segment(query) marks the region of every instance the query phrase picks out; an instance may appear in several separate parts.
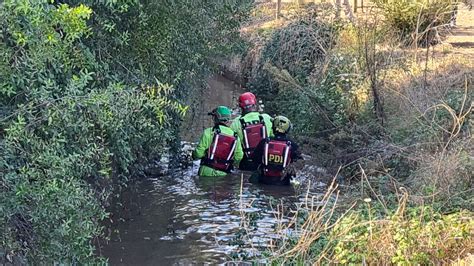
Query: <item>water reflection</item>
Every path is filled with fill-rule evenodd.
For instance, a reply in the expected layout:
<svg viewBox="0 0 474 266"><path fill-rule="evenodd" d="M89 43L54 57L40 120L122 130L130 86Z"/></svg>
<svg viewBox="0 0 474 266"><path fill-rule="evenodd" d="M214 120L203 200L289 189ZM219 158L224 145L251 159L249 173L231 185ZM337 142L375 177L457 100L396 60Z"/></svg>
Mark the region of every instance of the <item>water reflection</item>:
<svg viewBox="0 0 474 266"><path fill-rule="evenodd" d="M120 231L112 235L110 243L103 248L103 253L112 265L141 265L207 263L221 263L237 258L244 259L248 257L256 256L272 247L276 240L284 237L283 230L287 230L286 225L290 218L282 214L304 201L308 197L320 195L317 185L306 196L306 191L298 191L290 187L269 186L251 184L246 181L248 175L235 174L225 177L195 177L197 166L190 169L173 173L164 178L144 180L136 184L136 190L140 193L131 193L134 197L125 201L124 208L114 213L114 217L123 217L126 211L129 218L113 224L112 229Z"/></svg>

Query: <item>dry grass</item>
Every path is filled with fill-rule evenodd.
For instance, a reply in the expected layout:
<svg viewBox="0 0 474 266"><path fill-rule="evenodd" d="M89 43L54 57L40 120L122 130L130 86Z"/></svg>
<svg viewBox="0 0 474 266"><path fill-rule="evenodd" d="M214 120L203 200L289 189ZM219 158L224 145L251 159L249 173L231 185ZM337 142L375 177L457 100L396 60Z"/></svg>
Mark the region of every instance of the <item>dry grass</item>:
<svg viewBox="0 0 474 266"><path fill-rule="evenodd" d="M404 116L421 115L429 108L445 99L447 94L453 90L464 91L467 78L469 82L468 87L468 92L472 93L473 86L472 82L474 70L474 62L457 56L448 56L444 59L428 60L428 63L424 62L418 63L410 61L406 64L389 69L385 74L385 78L383 82L385 94L384 97L387 101L387 104L396 104L396 111L399 116L401 111Z"/></svg>
<svg viewBox="0 0 474 266"><path fill-rule="evenodd" d="M295 210L293 218L283 232L287 232L290 229L294 229L298 238L295 244L290 241L295 239L288 239L280 244L278 249L272 251L274 259L281 260L283 264L291 260L295 257L300 257L304 259L309 258L315 254L311 254L311 247L313 243L317 241L325 234L338 223L331 221L333 217L338 200L339 192L334 180L320 199L306 197L306 204L300 209ZM298 220L303 212L308 215L303 224L299 224ZM325 251L320 254L322 259Z"/></svg>
<svg viewBox="0 0 474 266"><path fill-rule="evenodd" d="M278 211L280 217L287 216L293 217L288 224L279 224L281 239L270 252L277 263L321 263L412 264L443 264L466 265L473 261L474 245L474 216L472 212L464 211L448 215L438 213L424 204L435 204L457 205L460 194L472 196L473 150L471 129L474 91L474 61L445 51L441 57L435 50L446 49L441 46L413 51L394 46L385 48L378 44L374 48L385 57L380 63L385 64L380 73L378 84L382 93L387 119L384 129L388 136L386 142L400 150L400 156L410 159L412 171L407 181L397 182L394 189L398 202L395 207L387 202L370 187L370 182L380 177L375 170L367 171L369 178L361 167L361 183L368 182L371 194L378 202L365 202L361 199L350 198L353 194L339 195L339 190L333 181L326 194L320 198L308 198L306 204L285 215ZM340 35L338 48L358 50L354 46L355 33L347 30ZM282 26L267 21L268 28ZM259 49L250 54L255 58L261 53ZM379 173L389 175L390 169L383 169ZM293 238L287 236L288 229L294 231ZM292 80L281 75L277 76L287 82ZM406 185L406 189L398 188L402 182ZM300 219L304 214L305 219L302 224ZM352 204L358 201L358 208ZM396 140L398 134L401 141Z"/></svg>
<svg viewBox="0 0 474 266"><path fill-rule="evenodd" d="M463 204L462 198L469 198L469 195L473 195L473 180L472 176L474 169L474 160L472 152L474 149L471 138L465 138L452 143L449 148L433 153L418 151L417 158L419 165L413 174L411 182L417 185L413 187L415 193L424 196L417 201L440 202L444 205L448 204L465 206L467 204L472 204L472 201Z"/></svg>
<svg viewBox="0 0 474 266"><path fill-rule="evenodd" d="M457 260L451 263L452 266L467 266L474 265L474 254L468 254L466 257L457 259Z"/></svg>
<svg viewBox="0 0 474 266"><path fill-rule="evenodd" d="M444 264L451 263L460 265L470 260L470 256L474 251L474 218L473 213L465 211L447 215L442 215L435 212L430 208L419 207L415 209L407 206L409 197L407 190L400 188L399 203L395 210L384 216L377 215L377 202L373 203L368 199L359 202L358 207L354 209L355 203L343 213L337 212L339 193L336 185L332 183L323 197L317 200L308 198L306 203L298 209L293 211L293 218L287 226L279 228L283 240L274 248L270 250L272 262L280 264L302 263L307 264L346 263L383 264L399 263L404 264ZM303 213L307 214L304 223L299 223L297 218ZM284 235L289 229L293 230L293 239Z"/></svg>

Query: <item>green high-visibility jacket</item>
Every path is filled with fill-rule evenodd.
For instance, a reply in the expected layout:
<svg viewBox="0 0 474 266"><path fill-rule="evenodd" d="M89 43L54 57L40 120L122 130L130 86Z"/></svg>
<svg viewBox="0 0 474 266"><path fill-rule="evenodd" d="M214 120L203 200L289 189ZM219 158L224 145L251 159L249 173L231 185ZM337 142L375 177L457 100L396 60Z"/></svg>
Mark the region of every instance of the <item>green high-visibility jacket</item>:
<svg viewBox="0 0 474 266"><path fill-rule="evenodd" d="M214 137L215 133L214 127L205 129L196 148L193 152L193 159L203 159L206 157L208 149L210 148L212 141ZM199 176L224 176L228 174L223 171L217 170L205 165L201 165L199 171ZM237 137L236 147L234 152L233 159L235 165L238 165L240 161L243 157L243 152L241 143L240 138ZM230 128L226 126L219 125L220 132L225 135L234 136L234 131Z"/></svg>
<svg viewBox="0 0 474 266"><path fill-rule="evenodd" d="M258 121L260 120L259 116L261 115L263 119L266 129L267 133L267 137L272 137L274 136L272 128L272 122L271 118L268 114L256 112L250 112L246 114L245 115L236 117L231 125L231 129L236 132L238 136L241 141L244 141L243 136L243 132L241 123L240 119L243 118L245 122Z"/></svg>

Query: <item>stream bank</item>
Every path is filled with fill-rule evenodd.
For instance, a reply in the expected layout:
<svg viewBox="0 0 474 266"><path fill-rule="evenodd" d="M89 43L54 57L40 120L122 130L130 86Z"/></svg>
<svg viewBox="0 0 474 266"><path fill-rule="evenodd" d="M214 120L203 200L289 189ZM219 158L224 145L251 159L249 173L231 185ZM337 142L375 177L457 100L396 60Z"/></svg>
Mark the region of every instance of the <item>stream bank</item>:
<svg viewBox="0 0 474 266"><path fill-rule="evenodd" d="M234 81L226 75L227 71L221 74L215 74L210 77L207 82L207 85L195 99L191 107L185 120L181 135L182 140L194 142L198 140L201 134L204 129L211 126L213 122L210 116L206 114L219 105L224 105L234 109L237 107L237 100L240 94L244 92L244 88L239 83Z"/></svg>

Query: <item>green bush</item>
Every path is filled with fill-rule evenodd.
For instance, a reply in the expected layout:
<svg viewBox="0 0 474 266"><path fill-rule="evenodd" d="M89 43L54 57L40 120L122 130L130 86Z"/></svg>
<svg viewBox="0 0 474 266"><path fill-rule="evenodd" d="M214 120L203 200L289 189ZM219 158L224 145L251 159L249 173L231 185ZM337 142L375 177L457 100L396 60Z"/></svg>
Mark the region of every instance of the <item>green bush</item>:
<svg viewBox="0 0 474 266"><path fill-rule="evenodd" d="M348 55L336 53L329 55L326 59L324 72L315 74L309 81L300 83L285 70L281 70L276 67L267 65L265 69L272 80L272 88L277 90L272 96L267 99L266 106L271 112L284 114L290 117L295 125L295 132L307 135L311 135L315 132L337 127L342 127L358 115L365 105L365 101L367 92L364 86L364 78L357 73L358 64L356 59Z"/></svg>
<svg viewBox="0 0 474 266"><path fill-rule="evenodd" d="M253 88L263 96L273 93L276 88L272 88L271 83L263 70L265 64L270 64L280 69L284 69L299 82L306 82L313 71L317 66L316 64L323 61L329 49L333 46L337 36L338 25L333 23L328 17L330 13L327 11L319 14L318 10L310 9L302 13L298 19L286 26L275 31L263 49L262 54L258 63L257 76L252 79L251 84Z"/></svg>
<svg viewBox="0 0 474 266"><path fill-rule="evenodd" d="M7 174L1 175L4 188L1 195L2 213L10 227L10 233L5 235L4 246L14 248L18 242L23 243L19 251L28 251L27 255L35 261L77 261L86 262L94 253L90 242L91 238L100 235L101 226L99 222L107 216L103 208L112 189L113 182L122 181L139 165L145 162L155 154L159 154L171 134L166 135L166 122L161 123L156 118L169 108L173 108L171 104L150 99L145 95L117 86L96 91L92 91L78 99L66 97L40 109L28 107L16 110L16 116L6 124L0 160L2 168ZM18 226L18 216L29 222L26 227ZM25 230L29 233L26 239L19 237L26 234Z"/></svg>
<svg viewBox="0 0 474 266"><path fill-rule="evenodd" d="M239 32L240 23L244 20L252 5L252 0L209 1L201 0L191 1L183 0L167 1L163 0L151 1L125 0L66 0L72 5L78 5L84 3L92 8L96 15L88 22L94 37L83 40L93 52L103 62L107 64L108 72L120 77L120 80L137 85L146 84L153 84L157 81L173 85L176 89L172 96L177 98L187 96L192 96L193 88L199 88L215 65L214 59L236 51L241 48Z"/></svg>
<svg viewBox="0 0 474 266"><path fill-rule="evenodd" d="M150 158L162 152L162 148L172 136L167 118L171 114L183 114L186 108L166 98L173 91L161 85L138 88L114 82L112 77L99 81L103 73L104 66L99 64L81 40L92 32L86 23L93 11L84 5L73 7L64 4L53 6L47 1L5 1L0 8L0 17L5 18L1 33L1 68L0 100L2 107L0 145L0 174L1 180L0 209L2 238L1 246L12 254L24 256L31 262L40 263L65 262L92 262L94 249L91 240L101 234L100 221L107 217L104 207L111 192L113 181L122 180Z"/></svg>
<svg viewBox="0 0 474 266"><path fill-rule="evenodd" d="M334 48L339 37L341 26L331 18L332 11L311 7L301 13L295 21L284 27L275 31L270 39L265 45L258 63L257 73L250 81L250 88L258 94L265 102L266 111L272 114L283 114L289 117L295 125L295 132L301 135L312 135L316 132L342 126L355 117L365 103L356 101L365 93L363 88L364 80L363 76L358 74L359 65L355 56L347 53L338 53Z"/></svg>
<svg viewBox="0 0 474 266"><path fill-rule="evenodd" d="M131 0L54 1L47 0L31 1L7 0L0 3L0 126L0 229L2 233L0 247L11 255L25 258L29 264L76 263L96 263L93 241L102 236L101 221L108 216L105 209L115 184L124 184L153 159L158 158L170 142L179 141L176 137L179 123L187 108L180 103L191 95L193 85L200 85L211 67L203 67L212 55L222 54L234 49L231 37L238 37L237 30L248 1L239 1L222 3L201 1L175 1L171 4Z"/></svg>
<svg viewBox="0 0 474 266"><path fill-rule="evenodd" d="M334 11L328 8L318 9L322 6L315 5L299 11L294 21L283 27L275 30L272 36L265 44L257 63L256 74L250 78L250 88L265 101L265 111L271 114L282 114L288 116L295 126L293 133L303 141L317 137L327 136L330 142L318 141L306 144L314 145L317 150L326 153L331 153L335 152L333 144L339 145L337 138L343 134L329 138L332 133L351 128L356 120L364 116L370 116L368 103L369 99L368 83L365 71L364 58L359 54L356 30L349 25L345 25L333 18ZM348 149L347 140L351 143L351 148L358 149L353 145L354 139L344 138L344 149Z"/></svg>

